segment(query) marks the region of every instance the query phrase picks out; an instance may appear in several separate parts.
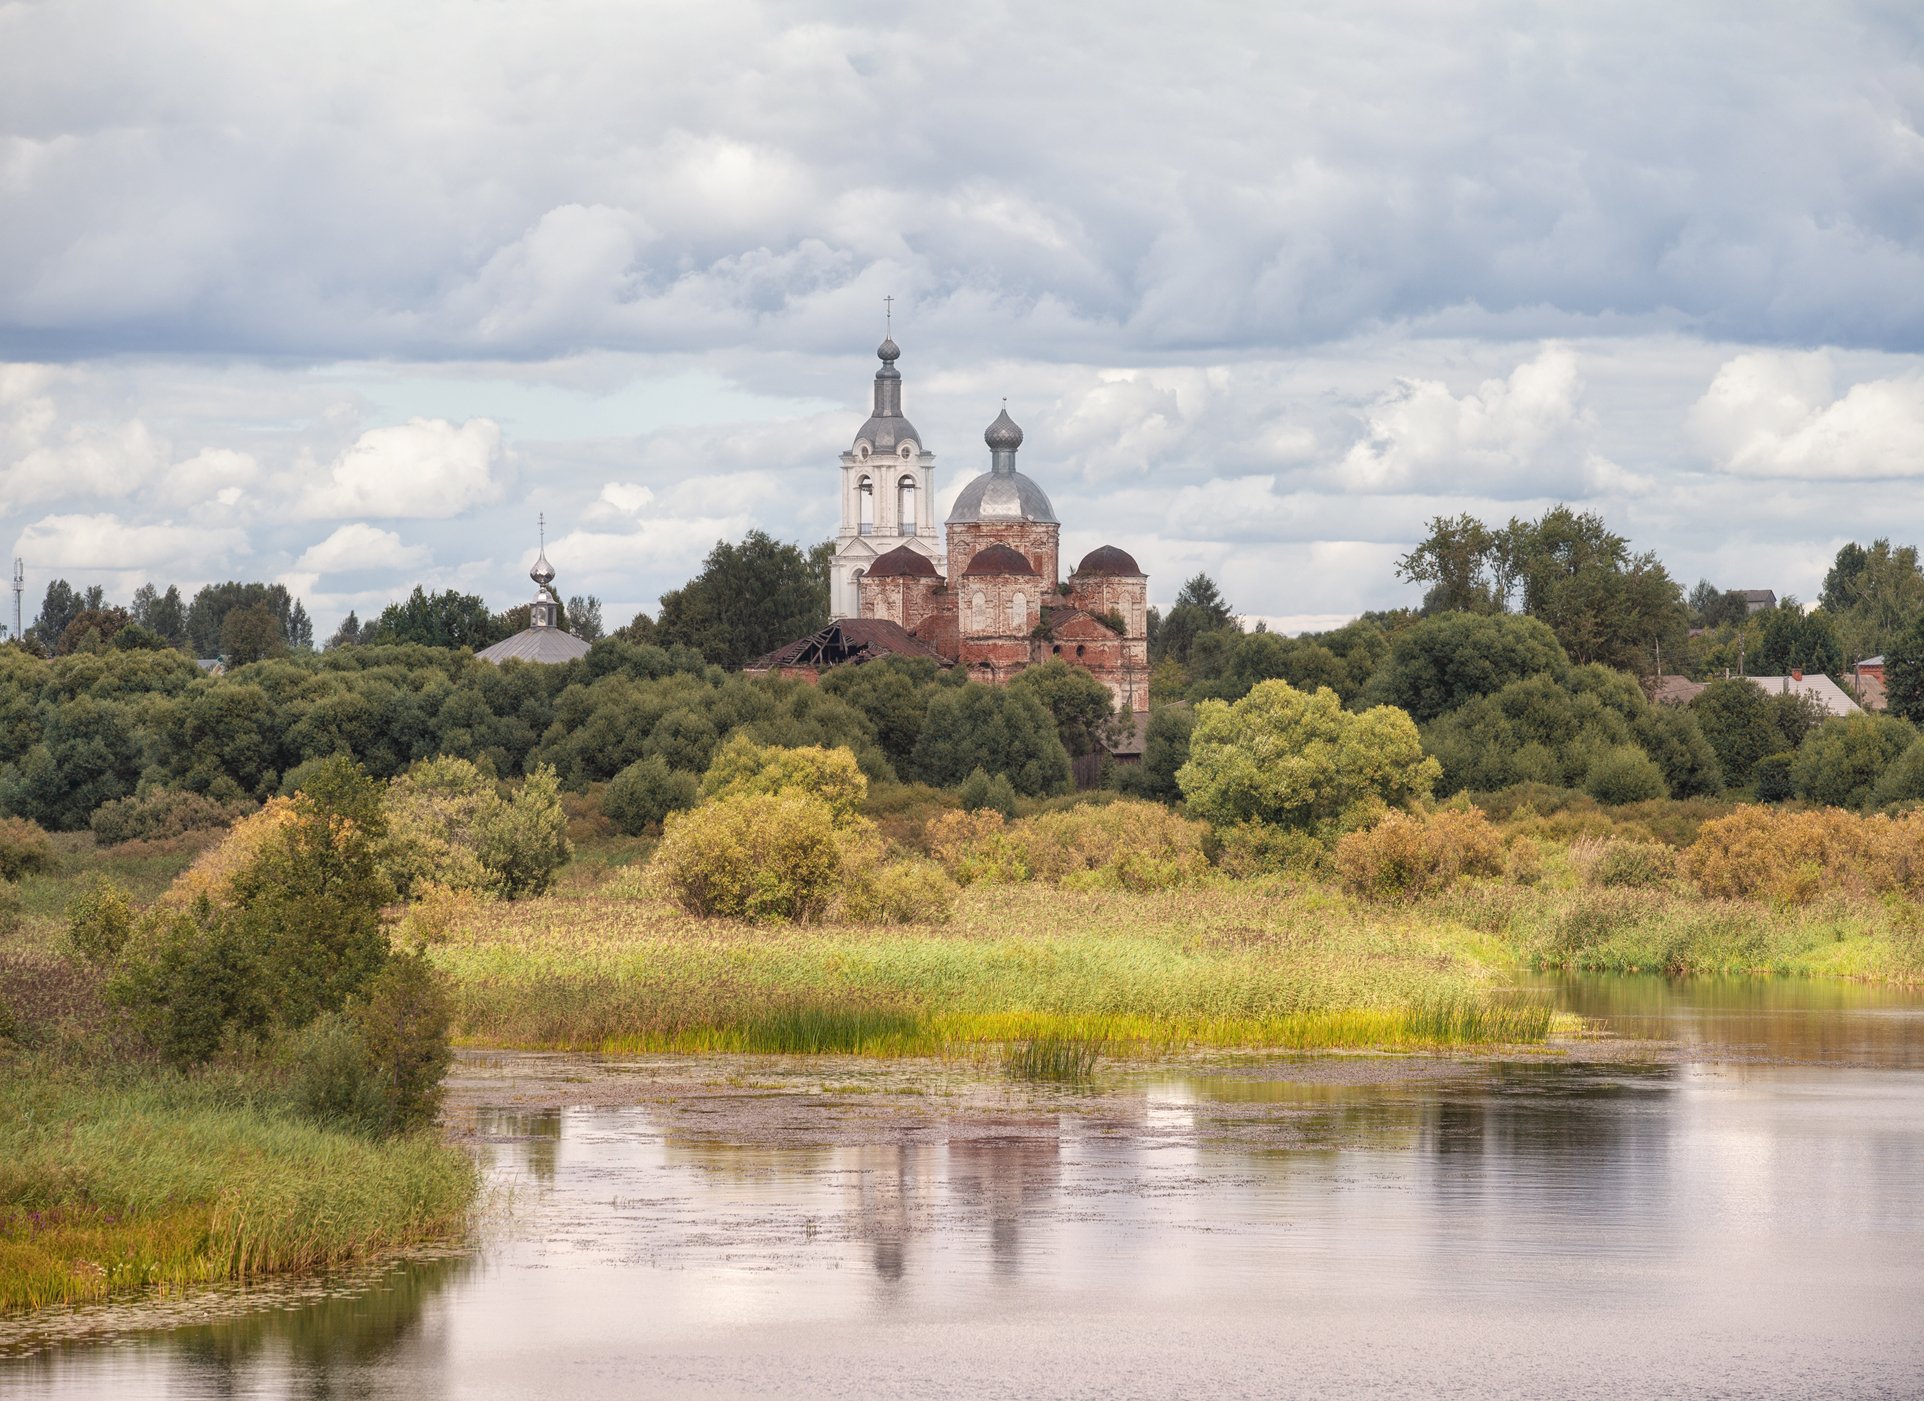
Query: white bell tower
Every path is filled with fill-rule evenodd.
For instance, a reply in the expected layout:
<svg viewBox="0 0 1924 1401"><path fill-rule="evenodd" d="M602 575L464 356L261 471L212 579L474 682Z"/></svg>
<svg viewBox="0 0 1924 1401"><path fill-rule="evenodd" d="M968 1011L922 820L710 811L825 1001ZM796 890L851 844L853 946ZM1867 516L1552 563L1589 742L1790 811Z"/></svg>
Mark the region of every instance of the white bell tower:
<svg viewBox="0 0 1924 1401"><path fill-rule="evenodd" d="M875 374L873 410L849 450L841 455L841 523L831 575L830 616L838 618L860 616L858 582L877 556L904 545L929 558L940 573L946 565L934 516L934 455L925 450L920 434L901 414L901 373L894 367L901 351L889 334L876 352L883 365Z"/></svg>

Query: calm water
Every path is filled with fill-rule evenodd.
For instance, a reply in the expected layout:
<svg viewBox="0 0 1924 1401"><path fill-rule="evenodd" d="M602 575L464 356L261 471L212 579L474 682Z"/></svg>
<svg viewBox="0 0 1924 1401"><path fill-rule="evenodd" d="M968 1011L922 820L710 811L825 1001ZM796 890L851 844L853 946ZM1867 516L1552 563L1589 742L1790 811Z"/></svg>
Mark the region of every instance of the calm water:
<svg viewBox="0 0 1924 1401"><path fill-rule="evenodd" d="M513 1189L513 1206L470 1257L400 1267L350 1293L211 1325L140 1332L0 1361L0 1390L53 1397L1162 1396L1909 1396L1924 1394L1924 998L1853 988L1594 978L1553 985L1569 1006L1670 1047L1609 1064L1264 1062L1117 1077L1101 1094L926 1114L843 1093L833 1130L811 1135L806 1118L761 1119L702 1100L482 1117L492 1174Z"/></svg>

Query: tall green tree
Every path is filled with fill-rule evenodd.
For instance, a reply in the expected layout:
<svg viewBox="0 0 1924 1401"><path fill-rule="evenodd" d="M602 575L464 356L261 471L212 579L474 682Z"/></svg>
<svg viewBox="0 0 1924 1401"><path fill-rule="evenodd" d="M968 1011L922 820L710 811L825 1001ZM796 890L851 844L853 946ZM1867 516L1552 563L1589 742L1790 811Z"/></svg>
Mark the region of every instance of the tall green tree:
<svg viewBox="0 0 1924 1401"><path fill-rule="evenodd" d="M1466 512L1455 517L1434 517L1430 523L1430 533L1418 546L1396 563L1397 576L1426 586L1422 609L1426 613L1457 611L1487 613L1505 611L1514 581L1509 576L1510 556L1499 533Z"/></svg>
<svg viewBox="0 0 1924 1401"><path fill-rule="evenodd" d="M1867 549L1852 542L1841 548L1825 580L1820 602L1825 614L1834 620L1845 663L1884 652L1913 619L1924 613L1924 570L1920 569L1919 551L1913 546L1893 547L1888 539L1879 538Z"/></svg>
<svg viewBox="0 0 1924 1401"><path fill-rule="evenodd" d="M1197 637L1210 633L1239 630L1233 610L1213 580L1206 573L1198 573L1182 585L1169 612L1159 618L1152 647L1152 661L1170 659L1186 665Z"/></svg>
<svg viewBox="0 0 1924 1401"><path fill-rule="evenodd" d="M1835 674L1843 671L1843 651L1831 620L1824 612L1806 612L1794 598L1786 598L1763 618L1762 638L1754 663L1755 672L1766 675L1785 675L1796 669L1813 674Z"/></svg>
<svg viewBox="0 0 1924 1401"><path fill-rule="evenodd" d="M1094 754L1101 746L1115 709L1109 689L1085 669L1053 657L1048 661L1019 673L1008 685L1032 694L1049 711L1056 724L1059 737L1071 756Z"/></svg>
<svg viewBox="0 0 1924 1401"><path fill-rule="evenodd" d="M661 596L655 639L660 646L687 645L715 664L734 669L786 643L821 629L829 621L827 577L812 554L754 530L739 545L719 541L706 558L703 569L684 586Z"/></svg>
<svg viewBox="0 0 1924 1401"><path fill-rule="evenodd" d="M1048 710L1032 694L1011 688L973 683L957 687L945 687L932 697L912 755L913 770L925 781L944 787L960 786L976 768L1006 775L1019 793L1036 796L1066 792L1071 778L1070 759Z"/></svg>
<svg viewBox="0 0 1924 1401"><path fill-rule="evenodd" d="M185 631L194 656L207 657L222 655L222 628L229 613L239 608L264 607L277 621L283 643L288 647L306 651L312 644L311 625L304 610L282 584L229 581L205 586L197 592L186 613Z"/></svg>
<svg viewBox="0 0 1924 1401"><path fill-rule="evenodd" d="M163 593L149 582L134 592L130 608L135 622L164 639L168 646L183 646L187 640L186 606L178 587L170 584Z"/></svg>
<svg viewBox="0 0 1924 1401"><path fill-rule="evenodd" d="M417 584L405 600L387 606L374 624L374 643L406 643L474 651L500 640L511 633L504 621L498 620L479 596L450 589L430 594Z"/></svg>
<svg viewBox="0 0 1924 1401"><path fill-rule="evenodd" d="M1885 649L1885 678L1889 712L1924 726L1924 614L1920 614Z"/></svg>
<svg viewBox="0 0 1924 1401"><path fill-rule="evenodd" d="M1371 699L1399 707L1419 721L1427 721L1523 679L1545 673L1559 682L1569 674L1570 663L1551 628L1536 618L1448 613L1425 618L1393 635L1388 656L1366 690Z"/></svg>

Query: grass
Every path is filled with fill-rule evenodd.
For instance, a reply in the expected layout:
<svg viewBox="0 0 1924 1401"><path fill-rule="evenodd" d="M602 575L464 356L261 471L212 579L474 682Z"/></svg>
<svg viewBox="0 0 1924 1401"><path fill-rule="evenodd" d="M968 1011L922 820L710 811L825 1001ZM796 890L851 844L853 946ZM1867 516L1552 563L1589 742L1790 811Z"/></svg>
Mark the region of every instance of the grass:
<svg viewBox="0 0 1924 1401"><path fill-rule="evenodd" d="M91 1302L144 1290L171 1292L195 1285L336 1268L424 1241L456 1236L463 1230L477 1179L466 1153L425 1136L376 1143L308 1124L202 1081L148 1076L117 1084L35 1072L17 1062L0 1065L0 1312Z"/></svg>
<svg viewBox="0 0 1924 1401"><path fill-rule="evenodd" d="M761 927L693 919L659 902L595 895L483 907L433 955L453 984L458 1035L468 1043L544 1049L942 1055L1048 1039L1095 1040L1129 1055L1199 1046L1318 1048L1377 1046L1402 1048L1543 1039L1548 1024L1500 1015L1500 957L1491 957L1492 941L1470 928L1361 907L1319 889L1280 882L1246 882L1152 894L1021 886L969 888L953 925L940 928ZM1441 1020L1432 1009L1444 1003L1491 1012Z"/></svg>

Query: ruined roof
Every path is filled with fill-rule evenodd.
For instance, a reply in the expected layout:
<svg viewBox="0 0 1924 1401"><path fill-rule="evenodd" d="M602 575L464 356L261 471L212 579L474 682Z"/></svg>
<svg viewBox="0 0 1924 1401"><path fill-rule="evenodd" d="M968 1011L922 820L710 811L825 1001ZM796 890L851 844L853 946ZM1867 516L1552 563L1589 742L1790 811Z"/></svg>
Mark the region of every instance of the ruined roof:
<svg viewBox="0 0 1924 1401"><path fill-rule="evenodd" d="M990 545L975 554L964 571L964 576L991 575L1008 575L1035 576L1036 571L1026 557L1009 546L998 542Z"/></svg>
<svg viewBox="0 0 1924 1401"><path fill-rule="evenodd" d="M1105 545L1097 548L1085 556L1074 572L1075 575L1123 576L1145 577L1133 557L1125 551L1117 547Z"/></svg>
<svg viewBox="0 0 1924 1401"><path fill-rule="evenodd" d="M788 644L750 662L744 670L761 671L789 667L821 667L869 661L892 655L928 658L940 662L945 660L935 648L919 639L894 622L875 618L837 619L818 632Z"/></svg>
<svg viewBox="0 0 1924 1401"><path fill-rule="evenodd" d="M865 577L872 578L907 577L938 577L934 564L927 556L904 544L882 553L868 569Z"/></svg>
<svg viewBox="0 0 1924 1401"><path fill-rule="evenodd" d="M585 656L590 650L590 643L556 627L531 627L478 652L478 659L497 664L512 660L549 664L565 663Z"/></svg>

